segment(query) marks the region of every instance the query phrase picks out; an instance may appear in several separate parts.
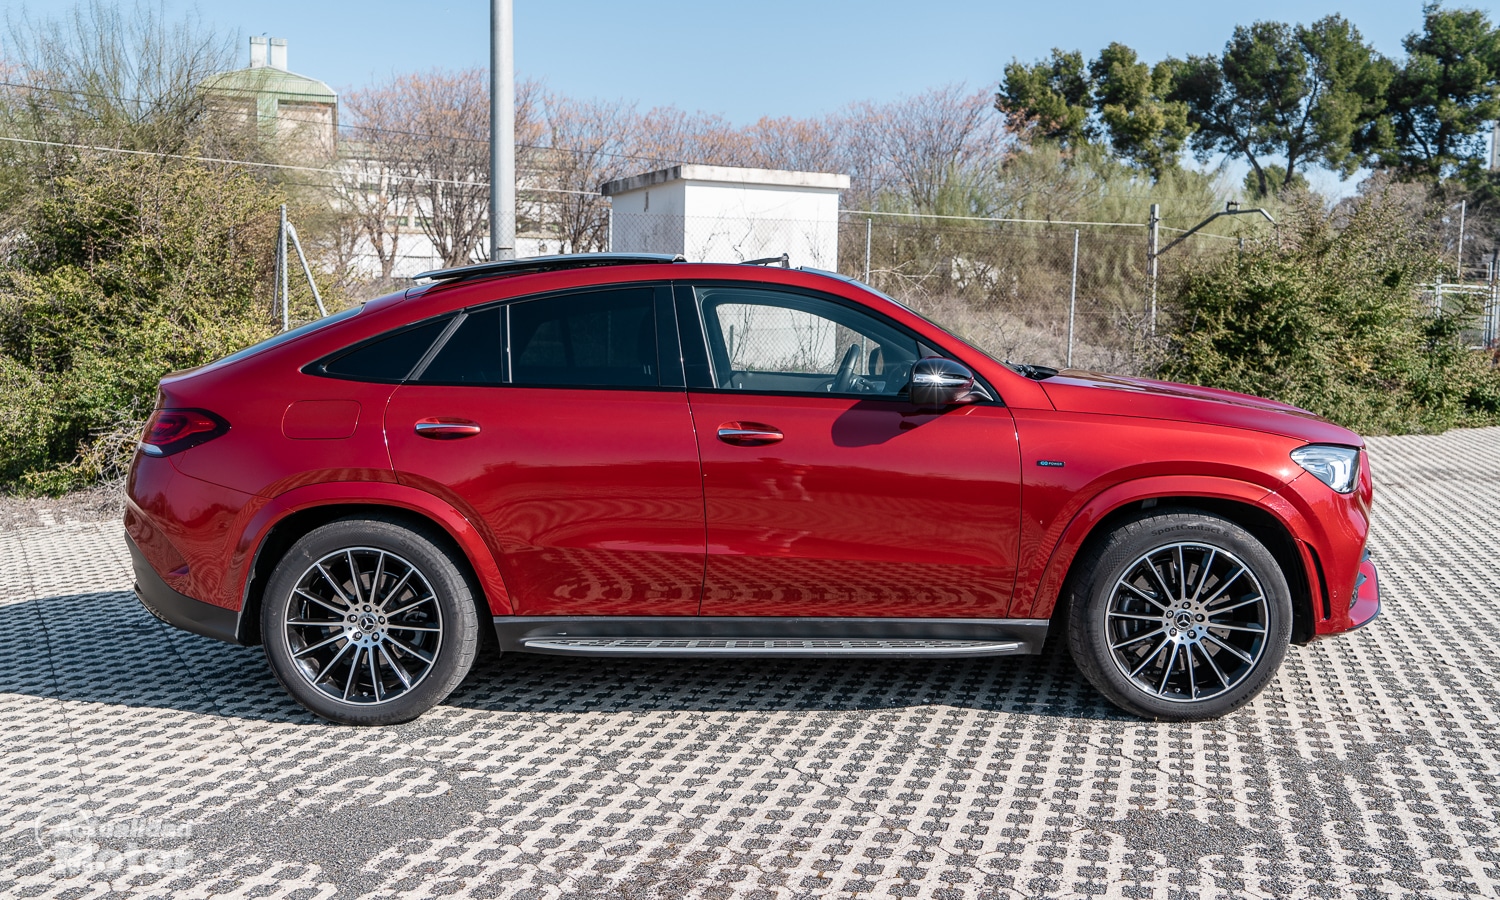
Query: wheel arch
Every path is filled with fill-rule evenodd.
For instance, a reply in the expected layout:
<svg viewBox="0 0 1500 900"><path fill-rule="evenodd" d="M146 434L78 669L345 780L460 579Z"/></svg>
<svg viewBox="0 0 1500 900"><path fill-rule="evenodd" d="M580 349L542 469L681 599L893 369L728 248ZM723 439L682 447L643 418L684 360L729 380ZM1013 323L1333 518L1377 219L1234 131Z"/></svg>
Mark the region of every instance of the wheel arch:
<svg viewBox="0 0 1500 900"><path fill-rule="evenodd" d="M443 507L438 499L423 495L431 500L431 505L406 497L300 498L303 502L274 502L261 512L259 528L246 529L260 535L255 541L242 592L237 639L244 645L260 644L260 614L264 590L278 562L298 539L315 529L335 520L368 516L404 522L427 531L452 554L470 583L481 623L489 622L497 606L509 612L509 597L492 553L475 528L455 510ZM396 488L396 492L422 493L397 486L382 486Z"/></svg>
<svg viewBox="0 0 1500 900"><path fill-rule="evenodd" d="M1054 630L1064 624L1058 621L1065 605L1058 602L1066 583L1079 575L1075 566L1088 555L1084 551L1089 544L1111 533L1118 524L1147 510L1173 508L1213 514L1239 525L1266 546L1279 565L1291 594L1293 613L1292 642L1305 643L1314 637L1318 606L1324 590L1319 563L1313 548L1295 535L1296 512L1276 492L1244 482L1229 482L1215 486L1214 491L1152 490L1141 484L1136 490L1108 491L1080 510L1058 542L1040 582L1033 610L1035 615L1053 620Z"/></svg>

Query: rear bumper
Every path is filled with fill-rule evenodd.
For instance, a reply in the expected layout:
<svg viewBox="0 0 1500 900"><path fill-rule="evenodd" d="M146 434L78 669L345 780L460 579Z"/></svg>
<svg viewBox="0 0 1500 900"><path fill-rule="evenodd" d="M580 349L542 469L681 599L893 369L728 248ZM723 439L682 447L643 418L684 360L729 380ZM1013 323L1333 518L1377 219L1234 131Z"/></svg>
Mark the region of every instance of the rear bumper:
<svg viewBox="0 0 1500 900"><path fill-rule="evenodd" d="M157 574L133 539L127 535L126 540L132 559L135 580L134 592L145 609L159 619L177 628L204 636L233 643L241 643L238 637L239 613L191 598L174 590Z"/></svg>

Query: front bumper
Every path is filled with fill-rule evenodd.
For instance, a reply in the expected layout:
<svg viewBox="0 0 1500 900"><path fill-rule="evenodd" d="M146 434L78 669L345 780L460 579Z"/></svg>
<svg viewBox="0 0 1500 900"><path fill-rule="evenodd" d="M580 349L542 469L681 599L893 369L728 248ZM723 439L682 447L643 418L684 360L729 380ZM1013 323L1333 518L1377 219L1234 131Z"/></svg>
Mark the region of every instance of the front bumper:
<svg viewBox="0 0 1500 900"><path fill-rule="evenodd" d="M1352 624L1351 631L1367 625L1378 617L1381 607L1379 592L1378 574L1374 562L1366 551L1361 562L1353 601L1349 611Z"/></svg>
<svg viewBox="0 0 1500 900"><path fill-rule="evenodd" d="M128 534L125 538L131 555L135 579L134 592L145 609L160 620L180 629L204 636L233 643L242 643L238 636L239 613L191 598L174 590L157 574L133 539Z"/></svg>

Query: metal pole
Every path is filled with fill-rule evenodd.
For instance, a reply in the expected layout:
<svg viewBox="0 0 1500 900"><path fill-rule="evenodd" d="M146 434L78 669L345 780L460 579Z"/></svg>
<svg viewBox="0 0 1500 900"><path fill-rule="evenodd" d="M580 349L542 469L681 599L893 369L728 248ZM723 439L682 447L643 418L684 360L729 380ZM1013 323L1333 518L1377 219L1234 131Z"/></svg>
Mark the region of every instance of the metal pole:
<svg viewBox="0 0 1500 900"><path fill-rule="evenodd" d="M273 301L271 311L273 319L277 316L281 300L280 290L281 280L281 268L282 264L280 227L278 224L278 236L274 254L273 289Z"/></svg>
<svg viewBox="0 0 1500 900"><path fill-rule="evenodd" d="M297 254L321 317L326 316L327 312L303 251L294 225L288 222L287 231L293 246Z"/></svg>
<svg viewBox="0 0 1500 900"><path fill-rule="evenodd" d="M872 217L867 217L866 244L865 249L864 272L863 280L865 284L869 284L871 276L871 255L872 233Z"/></svg>
<svg viewBox="0 0 1500 900"><path fill-rule="evenodd" d="M278 238L278 269L279 275L278 282L281 295L283 326L283 332L290 328L289 303L289 267L287 263L287 225L286 204L281 204L280 209L280 222Z"/></svg>
<svg viewBox="0 0 1500 900"><path fill-rule="evenodd" d="M1160 205L1153 202L1150 206L1148 225L1148 250L1150 310L1150 333L1154 336L1156 332L1158 268L1159 228L1160 220Z"/></svg>
<svg viewBox="0 0 1500 900"><path fill-rule="evenodd" d="M1465 235L1466 200L1462 200L1461 205L1459 233L1457 251L1457 256L1456 277L1458 281L1463 282L1462 262L1463 246Z"/></svg>
<svg viewBox="0 0 1500 900"><path fill-rule="evenodd" d="M1073 248L1072 271L1070 294L1066 359L1066 366L1072 369L1073 359L1074 333L1078 271L1079 247L1080 231L1075 228L1075 236Z"/></svg>
<svg viewBox="0 0 1500 900"><path fill-rule="evenodd" d="M490 256L492 260L515 259L516 200L514 145L514 77L512 0L491 0L491 149Z"/></svg>
<svg viewBox="0 0 1500 900"><path fill-rule="evenodd" d="M614 246L613 209L612 205L606 208L607 226L607 244L604 249L608 252L614 252Z"/></svg>

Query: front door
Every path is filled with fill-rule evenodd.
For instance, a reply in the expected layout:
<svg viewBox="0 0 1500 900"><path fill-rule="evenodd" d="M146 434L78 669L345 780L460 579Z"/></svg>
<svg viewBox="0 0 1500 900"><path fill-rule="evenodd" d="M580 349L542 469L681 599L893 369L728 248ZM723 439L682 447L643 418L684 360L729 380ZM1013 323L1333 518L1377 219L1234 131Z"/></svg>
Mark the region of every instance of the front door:
<svg viewBox="0 0 1500 900"><path fill-rule="evenodd" d="M658 298L669 318L668 289L648 286L573 292L470 311L426 367L393 394L386 412L386 431L398 480L444 497L488 532L517 615L694 615L698 610L704 559L704 527L700 470L687 399L682 387L663 387L658 356ZM503 349L509 337L509 366Z"/></svg>
<svg viewBox="0 0 1500 900"><path fill-rule="evenodd" d="M1013 418L1000 402L986 402L939 411L917 408L904 397L912 363L934 352L893 322L834 298L761 287L704 285L692 288L691 303L679 290L684 342L706 339L710 389L689 391L703 467L708 549L702 615L718 616L1005 617L1013 587L1019 539L1019 449ZM703 337L691 333L701 322Z"/></svg>

